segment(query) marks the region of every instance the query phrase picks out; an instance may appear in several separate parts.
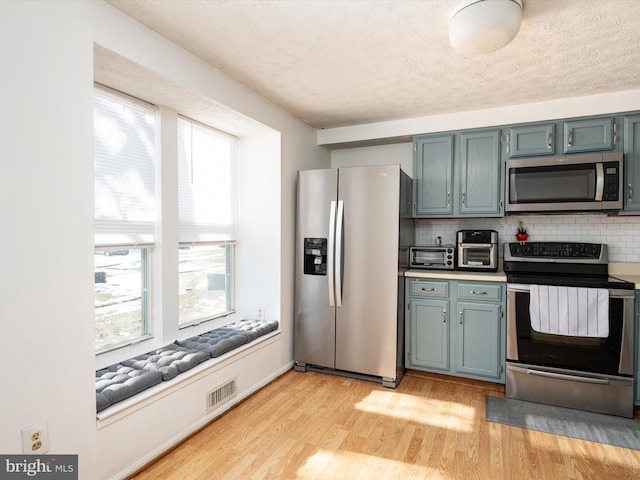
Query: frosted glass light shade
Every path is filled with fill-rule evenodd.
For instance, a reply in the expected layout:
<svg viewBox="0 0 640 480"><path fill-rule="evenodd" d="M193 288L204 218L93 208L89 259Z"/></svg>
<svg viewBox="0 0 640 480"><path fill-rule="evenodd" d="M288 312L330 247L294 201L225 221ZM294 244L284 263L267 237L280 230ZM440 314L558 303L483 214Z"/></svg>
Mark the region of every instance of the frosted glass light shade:
<svg viewBox="0 0 640 480"><path fill-rule="evenodd" d="M449 37L451 45L459 52L469 54L487 53L500 49L514 39L520 28L522 8L522 0L467 0L459 3L451 13L449 21Z"/></svg>

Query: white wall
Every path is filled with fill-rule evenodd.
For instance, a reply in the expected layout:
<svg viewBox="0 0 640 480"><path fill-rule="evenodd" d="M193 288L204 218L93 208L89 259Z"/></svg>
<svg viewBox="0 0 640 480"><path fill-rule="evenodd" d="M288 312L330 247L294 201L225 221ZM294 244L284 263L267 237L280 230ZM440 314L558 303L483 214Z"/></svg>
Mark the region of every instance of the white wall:
<svg viewBox="0 0 640 480"><path fill-rule="evenodd" d="M376 141L380 143L379 139L400 138L420 134L496 126L575 117L633 111L640 111L640 90L634 90L587 96L581 96L481 110L460 112L422 117L318 130L318 145L328 145L355 142Z"/></svg>
<svg viewBox="0 0 640 480"><path fill-rule="evenodd" d="M280 319L280 297L279 293L281 281L280 264L281 256L280 247L282 232L278 227L281 223L280 197L281 185L280 171L281 163L280 134L273 133L241 139L239 147L239 176L242 180L238 193L239 201L239 219L238 236L240 240L237 248L238 294L238 312L241 317L257 318L257 306L265 307L265 317L269 319Z"/></svg>
<svg viewBox="0 0 640 480"><path fill-rule="evenodd" d="M412 160L413 159L412 142L377 146L342 149L338 149L331 152L331 164L333 168L350 166L369 165L400 164L402 169L411 177L413 169Z"/></svg>
<svg viewBox="0 0 640 480"><path fill-rule="evenodd" d="M73 2L1 2L0 7L0 44L2 63L0 97L3 113L0 117L0 216L3 233L0 238L0 314L2 329L0 384L3 392L0 402L0 453L22 454L20 429L42 419L48 422L51 452L78 454L83 478L92 478L96 461L95 395L93 383L93 262L92 99L93 95L91 21L84 7L77 8Z"/></svg>
<svg viewBox="0 0 640 480"><path fill-rule="evenodd" d="M3 153L0 168L0 216L5 234L0 241L0 314L3 321L3 337L1 385L5 386L1 412L0 453L21 454L20 429L42 419L48 420L51 452L79 454L81 480L117 477L192 430L203 418L203 413L173 414L187 402L201 403L201 393L220 377L238 374L241 394L255 388L292 362L293 290L293 247L295 208L295 172L301 168L329 167L330 157L326 150L315 145L317 132L244 87L100 1L12 2L0 2L0 35L3 63L1 102L4 112L0 137ZM93 183L92 140L93 54L94 42L199 95L210 98L262 123L275 134L262 139L268 150L260 155L260 140L240 140L247 154L242 161L248 181L240 200L242 221L262 220L241 233L246 236L259 230L268 232L259 248L251 240L238 246L259 261L239 265L240 284L249 309L255 302L265 303L268 317L281 320L282 334L214 375L150 405L143 415L133 414L97 431L95 415L93 314ZM264 294L246 295L248 287L264 288Z"/></svg>

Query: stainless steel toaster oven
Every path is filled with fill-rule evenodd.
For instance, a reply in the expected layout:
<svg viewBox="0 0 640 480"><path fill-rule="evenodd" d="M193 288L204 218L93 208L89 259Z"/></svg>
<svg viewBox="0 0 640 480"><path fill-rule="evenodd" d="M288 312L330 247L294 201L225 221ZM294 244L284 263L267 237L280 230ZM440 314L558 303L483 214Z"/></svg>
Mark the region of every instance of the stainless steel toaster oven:
<svg viewBox="0 0 640 480"><path fill-rule="evenodd" d="M455 245L414 246L410 248L410 268L428 269L451 270L455 270Z"/></svg>

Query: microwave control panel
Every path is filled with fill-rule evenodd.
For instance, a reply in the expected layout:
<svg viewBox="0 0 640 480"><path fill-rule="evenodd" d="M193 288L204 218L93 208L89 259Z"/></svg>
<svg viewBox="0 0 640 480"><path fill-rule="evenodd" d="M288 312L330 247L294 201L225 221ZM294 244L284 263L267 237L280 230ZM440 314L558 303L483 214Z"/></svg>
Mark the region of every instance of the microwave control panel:
<svg viewBox="0 0 640 480"><path fill-rule="evenodd" d="M618 162L606 162L603 164L604 170L604 178L603 201L617 201L619 198L619 181Z"/></svg>

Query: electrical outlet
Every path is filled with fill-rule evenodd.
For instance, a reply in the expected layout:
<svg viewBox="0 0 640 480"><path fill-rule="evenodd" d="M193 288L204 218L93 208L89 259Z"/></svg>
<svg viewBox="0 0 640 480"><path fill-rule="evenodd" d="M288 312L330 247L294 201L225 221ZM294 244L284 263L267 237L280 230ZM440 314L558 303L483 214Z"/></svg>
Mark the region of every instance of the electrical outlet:
<svg viewBox="0 0 640 480"><path fill-rule="evenodd" d="M257 319L262 320L264 319L264 314L265 316L264 310L264 306L257 306L256 309Z"/></svg>
<svg viewBox="0 0 640 480"><path fill-rule="evenodd" d="M46 421L42 421L24 428L21 431L22 436L23 454L43 454L49 452L48 430Z"/></svg>

